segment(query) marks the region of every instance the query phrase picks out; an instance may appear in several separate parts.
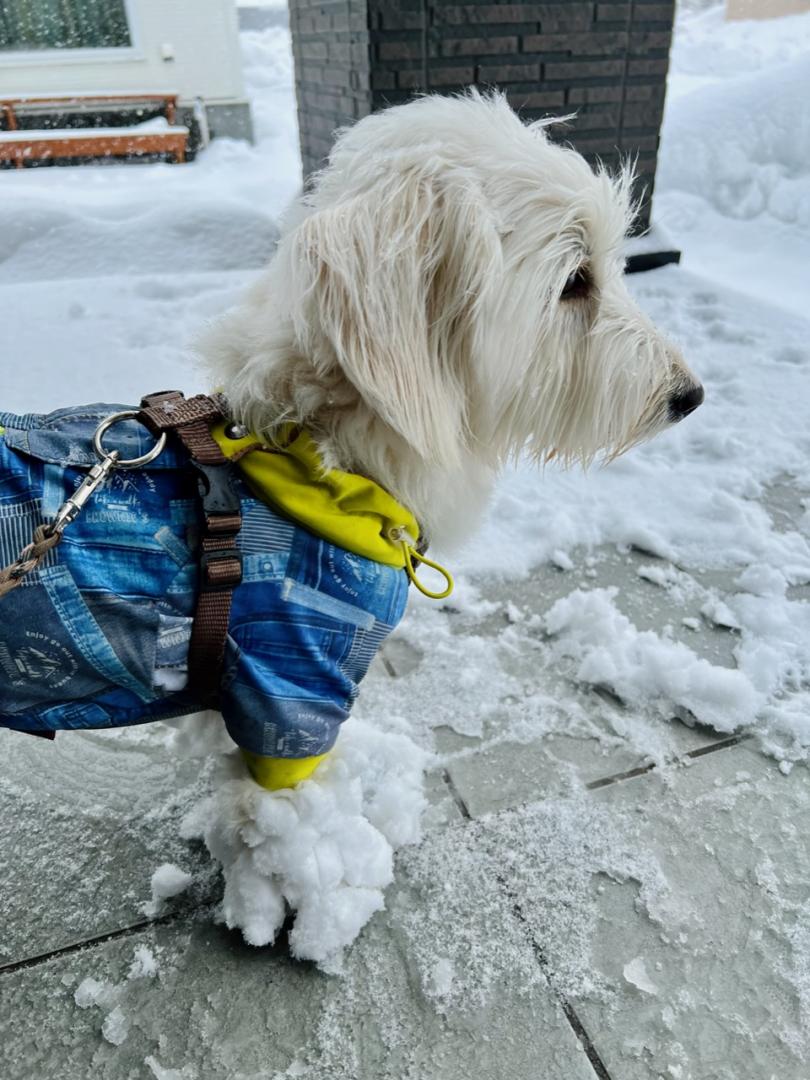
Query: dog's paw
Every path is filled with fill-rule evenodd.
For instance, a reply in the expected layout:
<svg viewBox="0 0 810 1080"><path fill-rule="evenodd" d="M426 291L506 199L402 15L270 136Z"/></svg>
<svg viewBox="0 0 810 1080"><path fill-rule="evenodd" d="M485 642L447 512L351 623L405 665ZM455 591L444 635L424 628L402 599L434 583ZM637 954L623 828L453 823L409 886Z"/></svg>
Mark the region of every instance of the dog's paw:
<svg viewBox="0 0 810 1080"><path fill-rule="evenodd" d="M425 755L404 736L381 733L358 721L349 721L336 750L312 778L293 788L270 792L249 778L229 779L185 817L183 835L202 838L223 869L225 888L220 917L231 928L240 928L247 943L258 946L272 944L292 911L295 919L288 938L292 954L334 971L343 949L353 941L373 914L384 907L384 890L392 881L394 848L420 839L420 820L425 801L421 786Z"/></svg>

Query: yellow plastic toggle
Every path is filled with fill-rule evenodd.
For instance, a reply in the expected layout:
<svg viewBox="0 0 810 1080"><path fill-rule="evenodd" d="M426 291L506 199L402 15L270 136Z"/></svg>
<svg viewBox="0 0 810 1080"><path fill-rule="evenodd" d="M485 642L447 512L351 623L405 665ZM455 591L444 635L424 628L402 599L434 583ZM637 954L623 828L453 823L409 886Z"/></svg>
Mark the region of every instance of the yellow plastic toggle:
<svg viewBox="0 0 810 1080"><path fill-rule="evenodd" d="M273 791L292 787L311 776L322 761L327 757L329 753L303 758L278 758L259 755L243 749L241 752L251 774L258 784L268 790Z"/></svg>

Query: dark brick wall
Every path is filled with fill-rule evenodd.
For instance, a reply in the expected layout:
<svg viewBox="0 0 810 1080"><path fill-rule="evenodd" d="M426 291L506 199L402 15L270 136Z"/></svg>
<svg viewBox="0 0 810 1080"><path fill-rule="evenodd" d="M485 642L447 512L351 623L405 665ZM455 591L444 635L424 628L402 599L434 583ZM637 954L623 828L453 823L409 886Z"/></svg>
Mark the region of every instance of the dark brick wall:
<svg viewBox="0 0 810 1080"><path fill-rule="evenodd" d="M305 176L324 162L332 143L334 129L352 123L372 111L371 80L372 76L370 20L370 8L365 0L290 0L289 14L294 56L301 151Z"/></svg>
<svg viewBox="0 0 810 1080"><path fill-rule="evenodd" d="M319 166L328 153L334 130L386 105L403 102L419 91L450 93L471 85L500 87L525 119L578 113L568 125L552 128L551 137L574 144L589 160L615 165L621 157L636 157L640 189L646 192L641 225L648 221L664 97L675 0L568 0L556 3L449 2L445 0L290 0L302 156L306 175Z"/></svg>

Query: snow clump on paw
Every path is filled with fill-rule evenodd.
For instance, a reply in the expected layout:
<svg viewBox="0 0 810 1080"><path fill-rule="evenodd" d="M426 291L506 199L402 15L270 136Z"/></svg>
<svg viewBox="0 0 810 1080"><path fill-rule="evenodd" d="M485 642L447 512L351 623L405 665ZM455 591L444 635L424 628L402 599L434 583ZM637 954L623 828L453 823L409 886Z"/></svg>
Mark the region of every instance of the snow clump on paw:
<svg viewBox="0 0 810 1080"><path fill-rule="evenodd" d="M352 943L373 914L384 907L383 891L393 880L393 853L400 846L417 842L421 838L420 821L426 802L421 788L425 754L405 736L380 732L357 720L347 721L335 750L313 777L292 788L272 792L264 790L250 778L229 779L185 817L183 835L203 838L212 857L222 864L225 881L221 915L228 928L240 928L247 943L257 946L273 943L290 910L296 913L289 940L294 957L315 961L326 970L338 970L343 949Z"/></svg>

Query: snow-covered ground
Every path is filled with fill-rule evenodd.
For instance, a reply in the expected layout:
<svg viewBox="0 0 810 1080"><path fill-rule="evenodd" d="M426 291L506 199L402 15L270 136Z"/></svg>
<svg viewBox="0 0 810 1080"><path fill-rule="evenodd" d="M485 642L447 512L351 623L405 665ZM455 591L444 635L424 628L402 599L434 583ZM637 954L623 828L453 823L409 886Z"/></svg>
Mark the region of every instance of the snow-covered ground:
<svg viewBox="0 0 810 1080"><path fill-rule="evenodd" d="M210 801L190 807L184 834L202 837L227 870L224 917L256 943L272 939L288 902L302 914L290 942L299 953L334 967L392 878L391 850L419 838L421 762L435 751L433 730L438 724L479 736L493 710L501 714L500 738L526 739L526 732L565 732L582 722L577 701L536 693L528 703L507 659L511 650L532 647L539 669L573 663L574 681L606 685L659 727L682 711L719 732L752 729L787 768L810 754L810 610L801 589L810 582L810 505L799 525L785 530L758 501L769 485L788 477L804 489L810 460L810 320L810 14L757 24L724 24L719 6L679 15L654 214L684 252L684 265L641 276L630 282L644 309L676 340L707 387L707 403L686 423L604 470L583 474L520 467L504 477L483 530L463 551L446 556L460 580L454 607L469 618L485 618L498 608L488 581L520 581L549 560L571 578L571 589L541 618L512 607L501 650L476 634L457 635L436 607L416 596L399 638L415 650L430 639L430 653L407 679L371 682L332 762L320 779L292 794L264 795L245 779L232 757L215 771L220 784ZM258 142L255 147L223 140L214 144L192 165L107 166L0 173L0 348L4 409L27 412L90 399L133 401L146 391L175 384L191 392L202 384L189 359L188 344L203 322L228 305L272 251L278 216L301 184L288 32L277 28L241 35ZM599 544L640 548L657 561L648 570L673 597L698 589L704 620L737 629L736 671L710 664L671 632L641 631L623 614L611 590L583 590L573 572ZM726 601L693 577L698 570L724 574L734 587ZM650 721L624 733L643 752L655 758ZM167 739L164 730L105 735L110 740ZM172 738L178 752L194 743L187 721ZM163 895L160 877L153 889L155 911ZM439 971L436 997L449 980Z"/></svg>
<svg viewBox="0 0 810 1080"><path fill-rule="evenodd" d="M245 72L250 90L257 147L231 140L217 140L194 164L181 168L168 164L42 169L0 173L0 283L7 310L14 313L0 328L4 407L15 411L48 410L75 399L78 385L100 400L138 400L145 386L165 386L169 380L191 390L200 388L188 361L187 341L208 317L229 304L235 293L268 258L277 239L277 216L301 186L289 32L276 28L241 35Z"/></svg>

